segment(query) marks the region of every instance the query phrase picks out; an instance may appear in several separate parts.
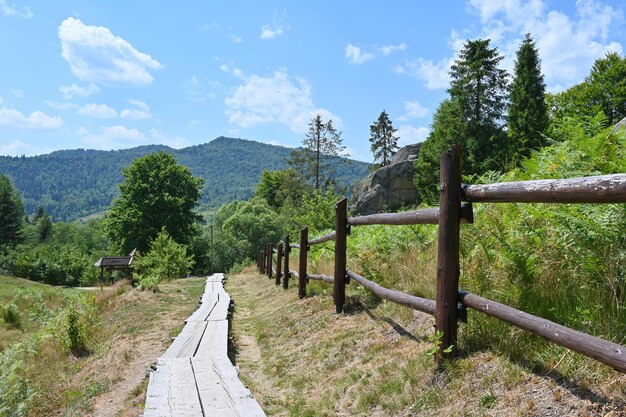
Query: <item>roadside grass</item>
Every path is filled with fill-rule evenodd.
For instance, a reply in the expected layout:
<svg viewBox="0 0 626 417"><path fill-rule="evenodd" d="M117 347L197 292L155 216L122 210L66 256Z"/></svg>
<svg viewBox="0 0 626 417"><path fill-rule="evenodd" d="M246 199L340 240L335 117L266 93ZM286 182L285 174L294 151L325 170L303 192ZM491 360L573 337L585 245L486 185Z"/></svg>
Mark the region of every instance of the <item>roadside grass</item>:
<svg viewBox="0 0 626 417"><path fill-rule="evenodd" d="M462 325L460 339L461 357L439 372L427 351L434 345L428 338L433 332L433 317L384 301L375 302L355 285L348 286L346 313L335 315L330 285L311 281L307 289L308 295L303 301L297 298L297 283L293 281L286 291L251 269L229 276L226 287L235 304L232 329L238 352L236 358L243 380L269 416L508 416L563 415L601 416L611 412L617 416L626 406L626 377L592 361L533 337L525 346L527 357L506 353L520 350L507 347L501 338L488 338L482 344L471 334L474 330L485 332L497 323L481 322L477 328ZM314 272L328 272L328 263L318 260ZM514 342L525 340L517 330L508 326ZM545 356L559 358L545 366L536 366ZM561 371L565 365L580 373L574 376ZM478 318L470 314L470 323ZM493 341L501 345L490 346Z"/></svg>
<svg viewBox="0 0 626 417"><path fill-rule="evenodd" d="M49 416L83 416L102 413L102 409L106 409L105 415L130 416L142 413L146 389L145 370L166 348L180 329L182 321L197 308L197 302L204 289L204 278L178 280L161 284L159 292L138 291L125 282L120 282L102 291L54 287L16 278L0 277L0 305L15 304L22 326L16 329L0 320L0 352L4 353L17 348L16 362L22 364L11 373L25 394L14 399L27 405L27 412L6 415ZM69 304L82 302L93 302L95 314L85 317L93 322L85 325L94 328L87 332L88 353L78 356L65 349L56 335L59 319Z"/></svg>

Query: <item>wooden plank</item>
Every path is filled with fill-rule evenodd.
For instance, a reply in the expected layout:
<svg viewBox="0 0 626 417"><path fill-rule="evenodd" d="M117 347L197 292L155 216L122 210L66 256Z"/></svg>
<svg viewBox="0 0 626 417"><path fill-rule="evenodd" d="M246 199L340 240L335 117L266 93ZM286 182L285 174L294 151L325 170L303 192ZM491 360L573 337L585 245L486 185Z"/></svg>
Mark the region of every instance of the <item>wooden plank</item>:
<svg viewBox="0 0 626 417"><path fill-rule="evenodd" d="M198 348L205 332L207 325L207 321L190 321L185 326L179 335L175 338L173 342L163 355L161 358L177 358L192 357Z"/></svg>
<svg viewBox="0 0 626 417"><path fill-rule="evenodd" d="M210 321L217 320L226 320L228 316L228 312L230 307L231 298L227 292L224 289L221 283L218 283L213 289L215 295L216 295L214 307L210 312L204 319Z"/></svg>
<svg viewBox="0 0 626 417"><path fill-rule="evenodd" d="M193 358L192 363L196 379L198 383L198 390L202 406L206 416L213 416L236 417L241 416L264 417L265 413L253 398L250 392L239 379L235 368L228 359L215 359Z"/></svg>
<svg viewBox="0 0 626 417"><path fill-rule="evenodd" d="M228 358L228 320L222 320L220 321L213 321L205 322L207 326L194 357L203 358Z"/></svg>
<svg viewBox="0 0 626 417"><path fill-rule="evenodd" d="M204 417L203 412L190 358L176 358L174 359L161 359L157 366L157 370L151 373L144 413L144 417Z"/></svg>

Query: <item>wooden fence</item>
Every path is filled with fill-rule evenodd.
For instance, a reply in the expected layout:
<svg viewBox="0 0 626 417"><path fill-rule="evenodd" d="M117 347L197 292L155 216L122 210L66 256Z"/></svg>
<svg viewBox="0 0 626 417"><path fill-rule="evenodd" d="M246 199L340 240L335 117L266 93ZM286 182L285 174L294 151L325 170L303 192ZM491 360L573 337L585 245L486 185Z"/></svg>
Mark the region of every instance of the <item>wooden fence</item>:
<svg viewBox="0 0 626 417"><path fill-rule="evenodd" d="M299 244L291 244L288 237L274 249L272 244L267 244L257 259L258 271L271 277L275 273L275 283L279 285L282 277L283 288L288 288L290 275L298 279L298 294L300 298L306 297L306 284L312 279L333 284L333 298L337 313L342 313L345 300L345 287L352 280L369 289L381 298L433 315L436 322L436 329L443 335L435 359L440 362L456 355L457 323L467 319L466 308L469 307L502 320L572 350L595 359L621 372L626 373L626 347L569 328L488 299L459 290L460 260L460 223L474 223L472 202L489 203L509 202L524 203L626 203L626 173L570 179L527 181L479 185L461 185L461 148L457 145L442 153L441 159L439 208L430 208L401 213L384 213L348 218L346 198L336 204L336 231L308 241L308 227L301 230ZM439 226L438 243L436 300L430 300L382 287L346 267L346 240L351 227L377 224L392 225L431 224ZM334 276L307 273L307 255L309 246L335 240L335 257ZM289 270L289 255L292 248L300 249L298 271ZM276 269L272 268L273 252L277 254Z"/></svg>

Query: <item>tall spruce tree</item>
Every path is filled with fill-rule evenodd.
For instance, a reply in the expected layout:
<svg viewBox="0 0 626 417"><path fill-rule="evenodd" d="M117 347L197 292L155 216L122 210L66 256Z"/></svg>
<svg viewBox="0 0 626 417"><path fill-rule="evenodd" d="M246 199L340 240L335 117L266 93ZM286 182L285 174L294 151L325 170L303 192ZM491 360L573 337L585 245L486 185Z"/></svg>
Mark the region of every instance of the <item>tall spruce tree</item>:
<svg viewBox="0 0 626 417"><path fill-rule="evenodd" d="M538 51L530 34L526 34L524 41L518 50L510 93L510 102L508 116L509 156L514 162L529 155L531 150L541 148L545 143L543 134L548 127L549 120L545 97L545 85L543 76L541 72L541 66Z"/></svg>
<svg viewBox="0 0 626 417"><path fill-rule="evenodd" d="M391 159L396 152L398 148L397 142L399 137L395 136L396 129L393 126L388 114L383 110L374 124L370 125L370 136L371 150L374 156L374 161L379 163L379 166L386 166L390 164Z"/></svg>
<svg viewBox="0 0 626 417"><path fill-rule="evenodd" d="M448 90L451 100L458 102L465 125L464 133L465 137L459 138L464 146L464 172L472 174L502 168L505 142L503 129L507 100L507 80L508 76L505 70L499 68L500 61L504 58L495 48L490 48L490 40L479 40L467 41L451 68L451 85Z"/></svg>
<svg viewBox="0 0 626 417"><path fill-rule="evenodd" d="M294 150L286 162L298 172L306 178L310 180L316 190L333 182L334 166L339 160L336 156L348 156L343 145L341 137L341 132L336 130L330 118L327 122L323 121L321 115L317 114L309 123L309 129L305 137L302 142L302 149Z"/></svg>
<svg viewBox="0 0 626 417"><path fill-rule="evenodd" d="M0 244L15 244L21 239L21 232L22 220L24 217L24 211L21 199L18 193L12 186L9 179L4 175L0 174Z"/></svg>

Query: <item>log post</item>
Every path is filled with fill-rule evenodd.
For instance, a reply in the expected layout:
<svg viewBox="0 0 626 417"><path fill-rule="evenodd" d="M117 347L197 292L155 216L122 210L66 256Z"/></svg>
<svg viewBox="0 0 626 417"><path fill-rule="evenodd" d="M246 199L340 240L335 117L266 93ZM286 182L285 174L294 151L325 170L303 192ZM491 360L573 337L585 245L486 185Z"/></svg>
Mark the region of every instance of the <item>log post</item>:
<svg viewBox="0 0 626 417"><path fill-rule="evenodd" d="M264 269L263 274L266 275L268 274L267 269L269 262L269 256L268 249L269 245L267 243L264 248Z"/></svg>
<svg viewBox="0 0 626 417"><path fill-rule="evenodd" d="M455 355L457 336L457 318L458 286L460 270L459 259L460 206L461 202L461 145L455 145L442 153L440 171L440 197L437 272L436 317L436 330L442 334L439 347L439 351L435 356L436 363L441 364L443 360Z"/></svg>
<svg viewBox="0 0 626 417"><path fill-rule="evenodd" d="M336 205L335 255L335 265L333 291L333 295L337 315L343 311L345 299L346 269L346 254L347 232L347 199L343 198Z"/></svg>
<svg viewBox="0 0 626 417"><path fill-rule="evenodd" d="M265 272L265 248L263 248L260 253L261 262L260 269L260 273L262 276Z"/></svg>
<svg viewBox="0 0 626 417"><path fill-rule="evenodd" d="M300 239L299 270L298 285L298 297L301 299L306 296L307 264L308 240L308 227L306 227L302 229L301 228Z"/></svg>
<svg viewBox="0 0 626 417"><path fill-rule="evenodd" d="M284 240L284 253L283 284L283 288L286 289L288 288L290 273L289 258L289 254L291 250L289 242L289 236L287 235Z"/></svg>
<svg viewBox="0 0 626 417"><path fill-rule="evenodd" d="M282 276L281 272L282 262L283 244L279 243L277 247L277 255L276 270L276 274L275 285L280 285L281 277Z"/></svg>
<svg viewBox="0 0 626 417"><path fill-rule="evenodd" d="M268 275L269 279L271 279L273 275L273 269L272 271L273 261L273 244L271 243L269 244L268 245Z"/></svg>

